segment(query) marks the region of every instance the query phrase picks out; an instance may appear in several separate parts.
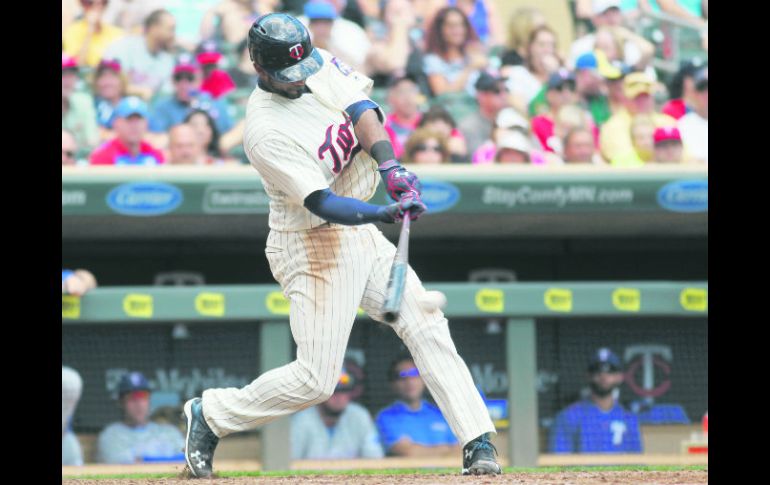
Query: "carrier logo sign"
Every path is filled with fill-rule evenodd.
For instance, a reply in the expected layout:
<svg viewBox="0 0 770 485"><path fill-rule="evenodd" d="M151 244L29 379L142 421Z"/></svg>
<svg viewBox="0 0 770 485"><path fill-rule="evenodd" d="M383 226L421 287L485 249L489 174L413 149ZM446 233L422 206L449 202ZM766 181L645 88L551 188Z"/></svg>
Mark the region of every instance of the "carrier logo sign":
<svg viewBox="0 0 770 485"><path fill-rule="evenodd" d="M122 184L109 192L106 198L107 205L114 211L120 214L132 216L155 216L170 213L181 205L183 198L182 191L173 185L157 182L138 182Z"/></svg>
<svg viewBox="0 0 770 485"><path fill-rule="evenodd" d="M682 180L669 183L662 187L657 194L657 201L660 206L670 211L687 213L704 212L708 212L708 180Z"/></svg>
<svg viewBox="0 0 770 485"><path fill-rule="evenodd" d="M430 213L436 213L445 211L456 205L460 198L460 192L457 187L449 183L438 181L422 181L422 189L421 198L426 205Z"/></svg>

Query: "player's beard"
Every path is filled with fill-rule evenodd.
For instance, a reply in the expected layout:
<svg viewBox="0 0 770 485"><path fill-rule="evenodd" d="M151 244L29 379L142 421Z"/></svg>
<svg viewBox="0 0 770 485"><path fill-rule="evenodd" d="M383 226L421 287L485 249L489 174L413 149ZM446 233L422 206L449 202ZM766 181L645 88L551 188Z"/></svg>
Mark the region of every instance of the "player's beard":
<svg viewBox="0 0 770 485"><path fill-rule="evenodd" d="M299 87L292 86L288 89L279 86L276 82L271 79L266 79L260 78L259 81L260 87L265 90L269 91L289 99L299 99L307 90L305 86Z"/></svg>
<svg viewBox="0 0 770 485"><path fill-rule="evenodd" d="M612 386L608 388L604 388L591 381L590 386L592 393L598 397L603 398L611 394L618 386Z"/></svg>

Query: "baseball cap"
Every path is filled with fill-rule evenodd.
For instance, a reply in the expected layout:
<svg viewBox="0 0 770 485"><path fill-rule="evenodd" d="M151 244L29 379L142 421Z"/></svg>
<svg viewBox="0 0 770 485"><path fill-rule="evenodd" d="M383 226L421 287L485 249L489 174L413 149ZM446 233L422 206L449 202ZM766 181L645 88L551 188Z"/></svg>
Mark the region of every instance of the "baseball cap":
<svg viewBox="0 0 770 485"><path fill-rule="evenodd" d="M629 100L633 99L639 95L645 93L652 94L654 81L646 73L640 72L635 72L627 75L624 79L624 94Z"/></svg>
<svg viewBox="0 0 770 485"><path fill-rule="evenodd" d="M708 89L708 66L699 70L695 73L693 78L696 90L701 91Z"/></svg>
<svg viewBox="0 0 770 485"><path fill-rule="evenodd" d="M622 363L619 357L608 348L599 348L589 361L588 370L589 372L593 373L601 371L605 372L618 371L622 371Z"/></svg>
<svg viewBox="0 0 770 485"><path fill-rule="evenodd" d="M655 129L654 134L654 143L657 144L661 142L668 141L677 141L681 142L682 140L680 132L677 127L673 126L668 126L664 127L659 127Z"/></svg>
<svg viewBox="0 0 770 485"><path fill-rule="evenodd" d="M594 70L598 69L598 63L596 55L592 52L588 52L581 55L576 59L575 68L576 70L581 69L587 69Z"/></svg>
<svg viewBox="0 0 770 485"><path fill-rule="evenodd" d="M149 383L145 377L141 372L132 372L123 375L120 380L118 386L118 395L121 396L125 394L137 391L150 391Z"/></svg>
<svg viewBox="0 0 770 485"><path fill-rule="evenodd" d="M132 115L139 115L147 119L149 115L147 104L139 98L135 96L123 97L114 110L114 116L117 118L126 118Z"/></svg>
<svg viewBox="0 0 770 485"><path fill-rule="evenodd" d="M570 81L574 83L575 79L573 74L567 69L561 68L554 72L550 75L547 84L547 89L559 89L561 86Z"/></svg>
<svg viewBox="0 0 770 485"><path fill-rule="evenodd" d="M216 42L212 40L206 40L199 47L196 56L196 60L199 65L217 64L222 57Z"/></svg>
<svg viewBox="0 0 770 485"><path fill-rule="evenodd" d="M511 149L527 153L531 150L531 147L528 139L520 130L502 130L497 137L497 150L506 149Z"/></svg>
<svg viewBox="0 0 770 485"><path fill-rule="evenodd" d="M592 0L592 11L594 15L602 14L607 10L611 8L616 8L620 9L621 4L621 0Z"/></svg>
<svg viewBox="0 0 770 485"><path fill-rule="evenodd" d="M198 65L193 57L188 54L183 54L177 58L175 66L173 70L173 74L176 74L180 72L187 72L194 73L198 71Z"/></svg>
<svg viewBox="0 0 770 485"><path fill-rule="evenodd" d="M493 75L486 71L482 71L476 81L474 86L476 91L491 92L495 92L499 90L501 83L505 82L508 78Z"/></svg>
<svg viewBox="0 0 770 485"><path fill-rule="evenodd" d="M606 79L617 79L621 77L621 73L620 69L611 63L604 52L598 49L593 52L597 62L597 69L600 75Z"/></svg>
<svg viewBox="0 0 770 485"><path fill-rule="evenodd" d="M62 53L62 70L72 69L77 70L78 68L77 60L73 57L65 53Z"/></svg>
<svg viewBox="0 0 770 485"><path fill-rule="evenodd" d="M117 59L111 59L105 58L100 61L97 67L97 73L108 69L113 71L117 73L121 73L121 62Z"/></svg>
<svg viewBox="0 0 770 485"><path fill-rule="evenodd" d="M530 125L528 120L512 107L504 108L498 113L495 123L498 128L508 129L515 128L521 128L528 132Z"/></svg>
<svg viewBox="0 0 770 485"><path fill-rule="evenodd" d="M357 379L354 373L350 372L345 366L343 366L341 374L334 392L347 392L351 391L355 388L358 383Z"/></svg>
<svg viewBox="0 0 770 485"><path fill-rule="evenodd" d="M327 1L323 0L313 0L306 3L303 10L304 14L308 17L309 20L332 20L337 18L338 14L335 7Z"/></svg>

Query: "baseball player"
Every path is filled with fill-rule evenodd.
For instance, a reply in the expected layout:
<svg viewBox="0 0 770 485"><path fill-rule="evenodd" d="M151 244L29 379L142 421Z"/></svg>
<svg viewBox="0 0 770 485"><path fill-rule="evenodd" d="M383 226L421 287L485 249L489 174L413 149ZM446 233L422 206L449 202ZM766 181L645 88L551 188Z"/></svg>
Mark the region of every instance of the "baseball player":
<svg viewBox="0 0 770 485"><path fill-rule="evenodd" d="M312 47L306 27L289 15L277 13L258 17L248 32L248 48L259 79L247 105L244 147L270 198L269 232L265 251L272 273L290 302L290 327L297 346L297 360L265 373L243 388L208 389L183 405L187 426L185 453L189 470L194 477L211 477L213 455L219 439L231 433L248 430L330 399L340 376L348 339L359 305L376 321L384 322L381 311L391 263L397 250L372 223L395 223L407 216L414 220L427 210L421 199L419 179L396 162L380 108L364 94L373 82L323 50ZM467 367L457 352L441 309L424 310L418 302L425 290L415 272L409 267L400 319L391 325L409 349L422 376L463 449L463 474L501 474L489 436L495 429ZM381 178L395 203L382 206L367 203Z"/></svg>

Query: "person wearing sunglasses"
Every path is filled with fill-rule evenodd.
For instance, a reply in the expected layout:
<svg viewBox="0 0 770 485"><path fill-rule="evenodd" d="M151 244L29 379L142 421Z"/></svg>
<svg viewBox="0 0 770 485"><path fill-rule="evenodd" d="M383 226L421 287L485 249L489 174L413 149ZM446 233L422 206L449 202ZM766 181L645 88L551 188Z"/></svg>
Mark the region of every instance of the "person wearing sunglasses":
<svg viewBox="0 0 770 485"><path fill-rule="evenodd" d="M395 456L455 456L460 450L459 444L438 407L424 400L425 384L410 354L404 353L393 360L388 371L388 378L391 388L397 399L393 404L381 410L377 415L376 424L385 449L388 455Z"/></svg>
<svg viewBox="0 0 770 485"><path fill-rule="evenodd" d="M413 132L406 142L403 163L428 164L437 164L448 163L450 155L447 144L447 139L439 132L426 128L419 128Z"/></svg>
<svg viewBox="0 0 770 485"><path fill-rule="evenodd" d="M169 424L162 424L149 421L151 388L145 376L139 372L131 372L122 376L117 387L119 405L123 416L121 421L110 424L99 434L97 445L97 458L100 463L115 464L127 464L164 461L169 462L184 461L184 456L181 451L184 446L184 439L179 429Z"/></svg>
<svg viewBox="0 0 770 485"><path fill-rule="evenodd" d="M108 0L79 0L84 11L81 19L73 22L63 33L63 50L68 54L77 58L79 64L91 67L97 66L108 46L125 35L123 30L104 21L103 17Z"/></svg>

